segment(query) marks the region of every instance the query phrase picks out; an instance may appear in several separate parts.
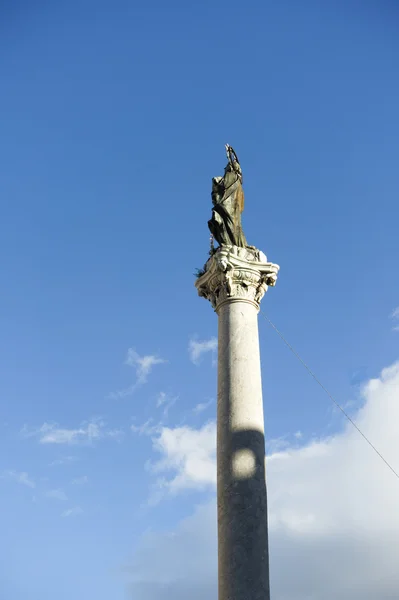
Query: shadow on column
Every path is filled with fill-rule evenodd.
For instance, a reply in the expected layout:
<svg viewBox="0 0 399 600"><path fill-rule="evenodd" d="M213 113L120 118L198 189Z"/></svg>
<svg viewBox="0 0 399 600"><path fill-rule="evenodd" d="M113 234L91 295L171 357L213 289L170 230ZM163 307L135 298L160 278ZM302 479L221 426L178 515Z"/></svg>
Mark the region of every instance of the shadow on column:
<svg viewBox="0 0 399 600"><path fill-rule="evenodd" d="M265 476L265 442L263 433L255 430L242 430L232 433L221 432L220 439L229 441L229 447L218 447L218 498L219 544L219 571L222 575L219 579L219 600L270 600L269 581L268 534L267 511L267 498Z"/></svg>

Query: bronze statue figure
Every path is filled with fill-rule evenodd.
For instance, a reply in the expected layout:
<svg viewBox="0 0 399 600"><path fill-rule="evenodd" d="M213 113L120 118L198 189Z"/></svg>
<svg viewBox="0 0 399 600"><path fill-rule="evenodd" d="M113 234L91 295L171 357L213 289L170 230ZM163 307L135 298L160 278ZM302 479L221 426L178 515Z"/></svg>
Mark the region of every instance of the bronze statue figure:
<svg viewBox="0 0 399 600"><path fill-rule="evenodd" d="M214 177L212 180L212 200L213 204L212 217L208 222L208 226L211 233L219 245L234 245L240 247L247 247L247 243L241 225L241 214L244 208L244 194L242 186L242 171L236 154L234 150L230 145L226 144L225 148L227 153L228 163L225 169L224 176Z"/></svg>

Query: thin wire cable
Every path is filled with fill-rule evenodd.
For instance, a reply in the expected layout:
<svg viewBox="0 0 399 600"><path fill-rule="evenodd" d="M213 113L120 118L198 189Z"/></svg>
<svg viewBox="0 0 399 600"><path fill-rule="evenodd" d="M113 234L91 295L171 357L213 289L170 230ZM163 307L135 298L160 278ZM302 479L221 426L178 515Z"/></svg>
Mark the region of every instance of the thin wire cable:
<svg viewBox="0 0 399 600"><path fill-rule="evenodd" d="M385 464L399 480L399 474L390 464L361 430L326 388L295 350L284 337L283 335L266 314L262 313L260 314L265 318L281 339L301 363L312 377L318 384L338 408L346 418L364 439Z"/></svg>

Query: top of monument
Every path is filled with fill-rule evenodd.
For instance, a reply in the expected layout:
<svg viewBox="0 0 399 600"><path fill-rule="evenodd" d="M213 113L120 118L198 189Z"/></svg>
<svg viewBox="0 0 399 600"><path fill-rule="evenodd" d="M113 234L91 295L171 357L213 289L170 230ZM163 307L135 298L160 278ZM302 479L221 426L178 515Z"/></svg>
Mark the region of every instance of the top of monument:
<svg viewBox="0 0 399 600"><path fill-rule="evenodd" d="M228 162L224 170L224 175L213 177L212 182L212 200L213 206L212 217L208 222L209 229L214 239L220 246L225 245L232 245L245 248L248 245L241 226L241 214L244 208L244 194L242 186L243 177L241 167L235 150L227 143L225 147Z"/></svg>

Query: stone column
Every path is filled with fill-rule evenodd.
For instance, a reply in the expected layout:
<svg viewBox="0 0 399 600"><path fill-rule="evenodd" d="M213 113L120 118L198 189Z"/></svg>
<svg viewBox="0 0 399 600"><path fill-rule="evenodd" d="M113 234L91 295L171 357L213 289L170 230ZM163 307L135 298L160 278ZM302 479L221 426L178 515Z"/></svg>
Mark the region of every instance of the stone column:
<svg viewBox="0 0 399 600"><path fill-rule="evenodd" d="M257 314L259 310L259 304L268 287L275 284L279 267L267 261L265 254L255 249L222 246L208 261L196 282L199 295L209 299L218 315L218 395L217 418L217 471L219 600L270 600L268 546L267 503L265 473L265 452L263 408Z"/></svg>

